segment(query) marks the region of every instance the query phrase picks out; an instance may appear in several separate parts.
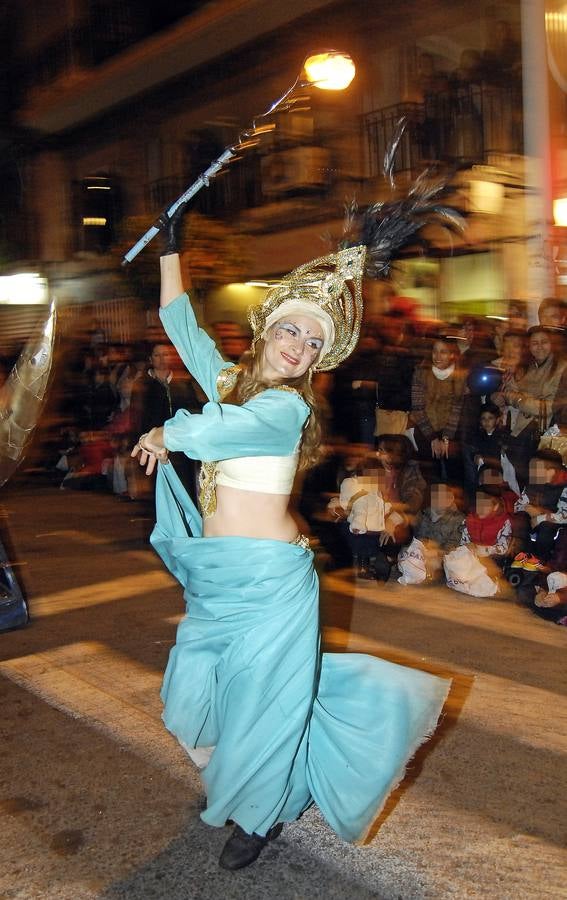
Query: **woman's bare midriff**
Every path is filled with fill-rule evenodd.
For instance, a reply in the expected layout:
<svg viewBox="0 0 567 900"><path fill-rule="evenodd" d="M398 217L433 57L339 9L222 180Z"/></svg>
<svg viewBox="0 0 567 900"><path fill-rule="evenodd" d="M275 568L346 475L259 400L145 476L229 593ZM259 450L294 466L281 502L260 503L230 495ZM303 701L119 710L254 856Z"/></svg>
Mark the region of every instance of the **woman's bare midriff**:
<svg viewBox="0 0 567 900"><path fill-rule="evenodd" d="M288 543L297 537L298 527L289 511L289 495L271 494L249 491L218 485L216 489L217 497L217 508L215 514L204 519L204 537L217 537L236 536L252 538L280 540Z"/></svg>

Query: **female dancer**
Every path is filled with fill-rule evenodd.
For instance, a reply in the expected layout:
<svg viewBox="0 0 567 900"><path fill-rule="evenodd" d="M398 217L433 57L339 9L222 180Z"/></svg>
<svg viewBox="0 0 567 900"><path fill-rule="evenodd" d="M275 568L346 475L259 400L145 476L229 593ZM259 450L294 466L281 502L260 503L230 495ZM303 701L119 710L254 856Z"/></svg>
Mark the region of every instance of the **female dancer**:
<svg viewBox="0 0 567 900"><path fill-rule="evenodd" d="M195 760L209 758L202 772L208 802L201 818L213 827L236 823L219 859L222 867L235 870L254 862L267 842L315 801L334 830L346 840L362 839L418 746L434 729L450 684L445 680L366 655L319 653L318 584L308 540L300 534L287 506L296 469L313 463L318 442L317 414L310 385L311 372L333 368L353 351L358 336L362 311L361 283L367 247L357 245L298 268L267 293L264 303L249 313L254 336L253 347L236 368L223 360L209 336L198 327L187 294L183 293L178 255L174 251L162 257L161 320L185 364L210 399L199 415L184 410L140 438L132 452L150 472L159 461L156 490L157 524L151 539L154 547L184 587L187 609L168 663L162 691L165 724ZM183 450L190 458L202 460L201 519L167 460L168 451Z"/></svg>

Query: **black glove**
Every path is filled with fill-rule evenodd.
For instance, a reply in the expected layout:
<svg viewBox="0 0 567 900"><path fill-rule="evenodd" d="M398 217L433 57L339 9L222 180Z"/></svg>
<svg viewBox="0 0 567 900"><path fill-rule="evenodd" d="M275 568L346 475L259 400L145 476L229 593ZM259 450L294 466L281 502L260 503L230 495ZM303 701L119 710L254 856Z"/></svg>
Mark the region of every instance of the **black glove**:
<svg viewBox="0 0 567 900"><path fill-rule="evenodd" d="M179 223L188 203L184 203L174 212L172 216L168 216L167 211L162 212L154 224L160 231L164 240L165 246L162 255L167 255L174 254L179 252Z"/></svg>

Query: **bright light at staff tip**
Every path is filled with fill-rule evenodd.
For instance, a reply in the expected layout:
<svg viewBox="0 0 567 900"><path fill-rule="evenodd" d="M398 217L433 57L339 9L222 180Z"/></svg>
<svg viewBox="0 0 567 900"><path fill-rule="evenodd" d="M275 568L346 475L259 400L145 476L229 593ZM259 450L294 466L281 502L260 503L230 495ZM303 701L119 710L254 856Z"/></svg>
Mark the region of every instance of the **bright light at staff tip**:
<svg viewBox="0 0 567 900"><path fill-rule="evenodd" d="M316 87L325 90L345 90L353 80L356 71L354 63L350 56L336 51L329 51L310 56L305 60L304 67L306 79Z"/></svg>

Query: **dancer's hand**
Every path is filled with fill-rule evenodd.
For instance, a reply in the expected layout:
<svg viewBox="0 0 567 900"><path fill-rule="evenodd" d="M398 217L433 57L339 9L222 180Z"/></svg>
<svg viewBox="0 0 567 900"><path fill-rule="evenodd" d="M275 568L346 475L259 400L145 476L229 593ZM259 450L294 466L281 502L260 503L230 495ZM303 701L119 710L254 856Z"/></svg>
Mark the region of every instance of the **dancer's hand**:
<svg viewBox="0 0 567 900"><path fill-rule="evenodd" d="M164 464L168 464L168 451L165 447L163 439L163 427L158 428L154 427L147 433L140 436L131 453L132 458L138 457L140 465L146 468L146 473L148 476L152 474L158 461Z"/></svg>
<svg viewBox="0 0 567 900"><path fill-rule="evenodd" d="M160 230L164 244L164 249L161 255L179 254L180 245L180 222L189 202L185 202L169 217L166 211L162 212L154 224Z"/></svg>

